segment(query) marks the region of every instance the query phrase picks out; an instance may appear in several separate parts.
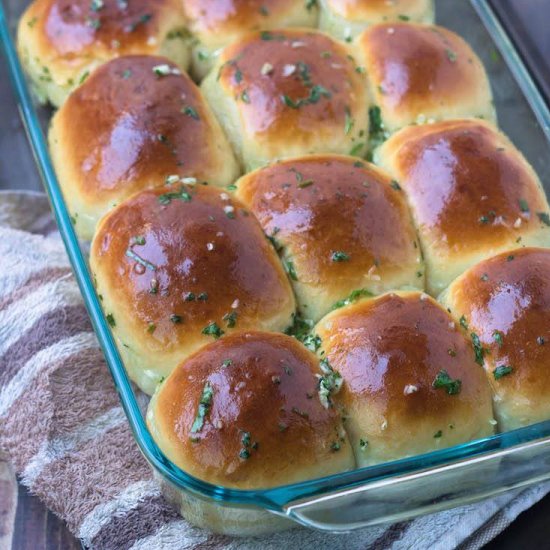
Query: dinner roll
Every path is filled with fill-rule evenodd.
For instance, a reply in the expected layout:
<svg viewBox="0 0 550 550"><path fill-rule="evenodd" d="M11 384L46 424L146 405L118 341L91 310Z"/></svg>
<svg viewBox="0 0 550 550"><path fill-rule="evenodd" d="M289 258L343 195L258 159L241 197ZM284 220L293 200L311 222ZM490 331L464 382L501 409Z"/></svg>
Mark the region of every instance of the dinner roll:
<svg viewBox="0 0 550 550"><path fill-rule="evenodd" d="M419 234L426 262L427 287L430 293L437 295L455 278L472 265L507 248L528 245L550 246L550 228L549 207L537 175L521 154L506 137L490 124L474 120L456 120L404 129L388 140L380 150L377 161L399 181L408 198Z"/></svg>
<svg viewBox="0 0 550 550"><path fill-rule="evenodd" d="M342 389L331 399L344 410L346 429L360 467L420 454L492 435L494 430L490 388L482 368L476 364L471 344L445 311L428 295L417 292L399 292L363 300L330 313L316 326L315 332L321 339L325 362L343 377Z"/></svg>
<svg viewBox="0 0 550 550"><path fill-rule="evenodd" d="M344 300L351 294L380 293L386 290L403 287L424 288L424 270L416 235L402 190L387 174L372 165L354 158L334 155L320 155L285 160L246 175L237 183L237 195L257 217L264 230L281 254L296 293L302 316L317 321L340 300Z"/></svg>
<svg viewBox="0 0 550 550"><path fill-rule="evenodd" d="M364 154L366 149L366 135L368 123L368 100L364 75L358 72L346 46L319 32L288 29L253 33L224 49L214 69L202 83L202 89L233 144L238 156L248 170L258 167L273 159L311 153L326 152Z"/></svg>
<svg viewBox="0 0 550 550"><path fill-rule="evenodd" d="M220 190L206 186L178 184L139 193L124 202L102 219L91 247L90 262L107 319L111 325L130 376L146 393L152 393L158 381L169 374L176 365L201 346L233 330L242 331L252 328L281 331L288 327L295 308L295 302L290 285L275 252L264 236L257 220L242 207L241 203Z"/></svg>
<svg viewBox="0 0 550 550"><path fill-rule="evenodd" d="M495 114L490 86L483 65L471 48L463 39L451 31L442 27L401 22L375 25L369 28L356 39L355 46L358 62L363 63L369 78L370 90L374 105L371 110L371 147L375 146L389 134L406 125L429 122L434 120L473 117L495 121Z"/></svg>
<svg viewBox="0 0 550 550"><path fill-rule="evenodd" d="M495 412L501 432L550 419L550 378L547 371L550 365L550 250L539 248L524 248L518 250L508 251L475 265L450 285L440 299L444 306L448 307L457 321L473 339L479 363L484 365L488 379L493 389Z"/></svg>
<svg viewBox="0 0 550 550"><path fill-rule="evenodd" d="M201 349L179 365L159 387L150 403L147 415L147 424L156 442L167 457L186 472L207 482L231 488L256 489L279 486L338 473L355 468L355 460L338 412L334 407L324 407L319 397L318 377L322 375L316 357L293 338L280 334L257 332L230 335ZM200 509L186 507L184 500L182 513L188 520L218 532L248 534L252 528L256 533L263 528L242 516L238 519L220 510L215 518L203 519Z"/></svg>
<svg viewBox="0 0 550 550"><path fill-rule="evenodd" d="M424 23L433 23L435 14L433 0L320 0L320 29L341 40L349 41L370 25L383 22L398 21L412 21Z"/></svg>
<svg viewBox="0 0 550 550"><path fill-rule="evenodd" d="M182 0L184 13L187 19L188 26L194 37L193 46L193 72L198 79L202 79L212 67L221 50L228 44L237 40L250 31L289 27L316 27L318 16L316 0L297 1L293 0L226 0L222 2L218 0Z"/></svg>
<svg viewBox="0 0 550 550"><path fill-rule="evenodd" d="M92 70L99 65L120 55L141 54L162 55L168 57L182 69L186 69L190 61L189 45L186 41L185 22L179 0L159 0L152 2L141 0L78 0L69 2L65 0L35 0L20 19L18 30L18 48L20 56L40 99L59 106L73 89L84 82Z"/></svg>
<svg viewBox="0 0 550 550"><path fill-rule="evenodd" d="M239 174L239 167L223 132L196 85L165 58L149 56L129 56L115 59L103 65L79 88L72 94L53 118L49 138L52 160L78 233L82 238L91 239L98 221L111 207L137 191L147 188L163 185L165 181L176 181L181 177L220 186L230 185Z"/></svg>

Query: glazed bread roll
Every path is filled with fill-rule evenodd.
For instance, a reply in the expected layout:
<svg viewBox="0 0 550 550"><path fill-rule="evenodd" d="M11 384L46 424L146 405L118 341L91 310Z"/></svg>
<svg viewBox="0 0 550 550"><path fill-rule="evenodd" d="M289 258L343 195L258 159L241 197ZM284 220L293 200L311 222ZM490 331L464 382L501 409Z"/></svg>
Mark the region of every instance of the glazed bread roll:
<svg viewBox="0 0 550 550"><path fill-rule="evenodd" d="M323 152L365 154L368 120L368 100L364 75L359 72L345 45L338 43L322 33L313 31L288 29L252 33L224 49L214 69L202 83L202 89L231 141L238 156L247 170L261 166L273 159Z"/></svg>
<svg viewBox="0 0 550 550"><path fill-rule="evenodd" d="M192 179L218 186L230 185L239 174L239 168L228 142L216 119L195 84L172 63L165 58L149 56L129 56L115 59L98 68L81 87L74 91L53 118L49 135L50 150L57 175L79 236L85 239L91 239L98 221L109 209L137 191L163 185L167 180L177 182L179 178Z"/></svg>
<svg viewBox="0 0 550 550"><path fill-rule="evenodd" d="M550 250L539 248L524 248L519 250L508 251L477 264L452 283L439 299L449 309L456 320L473 340L479 363L483 365L493 390L495 414L502 432L550 419L550 380L546 370L550 364Z"/></svg>
<svg viewBox="0 0 550 550"><path fill-rule="evenodd" d="M378 23L397 21L411 21L423 23L433 23L435 15L433 0L320 0L320 18L319 25L320 29L330 34L337 39L349 41L369 26Z"/></svg>
<svg viewBox="0 0 550 550"><path fill-rule="evenodd" d="M521 154L506 137L490 124L475 120L455 120L404 129L395 135L380 148L377 161L399 181L408 198L419 234L426 263L427 289L436 296L453 280L470 266L507 248L527 245L550 246L549 207L538 177Z"/></svg>
<svg viewBox="0 0 550 550"><path fill-rule="evenodd" d="M191 475L214 484L241 489L258 489L293 483L351 469L356 465L339 415L334 408L325 408L319 399L317 375L321 375L315 355L290 336L261 332L245 332L226 337L201 349L179 365L161 385L151 401L147 416L148 426L159 446L168 458Z"/></svg>
<svg viewBox="0 0 550 550"><path fill-rule="evenodd" d="M360 467L420 454L492 435L494 430L490 388L482 368L475 363L473 347L449 315L428 295L415 292L399 292L363 300L330 313L316 326L315 331L322 341L321 349L327 365L343 377L342 389L332 397L336 405L344 409L345 426Z"/></svg>
<svg viewBox="0 0 550 550"><path fill-rule="evenodd" d="M289 324L295 308L295 302L290 285L275 252L265 237L256 219L245 210L239 202L220 190L206 186L177 184L136 194L118 207L101 220L91 248L90 264L108 321L111 325L130 376L146 393L152 393L160 379L168 375L176 365L201 346L227 333L252 329L283 331Z"/></svg>
<svg viewBox="0 0 550 550"><path fill-rule="evenodd" d="M84 82L93 69L104 62L122 55L141 54L162 55L168 57L182 69L186 69L190 61L189 47L185 39L185 22L179 0L159 0L152 2L141 0L79 0L70 2L65 0L35 0L20 19L17 38L19 54L41 101L49 101L55 106L59 106L73 89Z"/></svg>
<svg viewBox="0 0 550 550"><path fill-rule="evenodd" d="M302 316L317 321L339 301L353 294L377 293L401 287L424 288L424 270L416 235L402 190L386 173L374 166L356 158L332 155L321 155L286 160L245 175L237 184L237 195L257 217L264 230L281 254L297 296Z"/></svg>
<svg viewBox="0 0 550 550"><path fill-rule="evenodd" d="M386 23L370 27L356 39L354 45L358 62L363 63L369 78L370 90L374 105L371 110L371 146L375 146L390 133L407 125L429 122L434 120L473 117L495 121L495 114L489 82L483 65L471 48L463 39L451 31L442 27L409 23Z"/></svg>
<svg viewBox="0 0 550 550"><path fill-rule="evenodd" d="M188 26L194 37L193 46L193 73L200 81L212 67L223 48L251 31L290 27L317 27L318 12L316 1L312 0L297 1L293 0L226 0L222 2L218 0L182 0L183 8L187 21Z"/></svg>

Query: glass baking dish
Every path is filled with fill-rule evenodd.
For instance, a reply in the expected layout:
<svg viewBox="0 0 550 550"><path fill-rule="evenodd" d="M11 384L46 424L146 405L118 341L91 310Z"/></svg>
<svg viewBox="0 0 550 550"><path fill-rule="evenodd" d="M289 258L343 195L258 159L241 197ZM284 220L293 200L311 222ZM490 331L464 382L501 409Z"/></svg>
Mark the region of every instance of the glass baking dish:
<svg viewBox="0 0 550 550"><path fill-rule="evenodd" d="M321 530L340 532L362 527L401 520L473 502L515 488L550 478L550 421L439 451L297 484L263 490L247 491L230 489L203 482L185 473L164 457L147 430L143 414L122 363L93 287L84 251L79 244L54 173L44 137L51 111L35 103L21 69L14 45L14 30L23 7L19 1L9 0L0 5L0 33L21 113L33 151L78 283L137 443L146 458L162 481L168 495L190 514L201 508L193 522L211 525L222 512L248 518L255 524L260 520L267 530L278 527L282 518ZM456 31L468 41L486 65L493 88L500 126L533 165L550 196L550 113L533 81L489 4L483 0L436 0L437 22Z"/></svg>

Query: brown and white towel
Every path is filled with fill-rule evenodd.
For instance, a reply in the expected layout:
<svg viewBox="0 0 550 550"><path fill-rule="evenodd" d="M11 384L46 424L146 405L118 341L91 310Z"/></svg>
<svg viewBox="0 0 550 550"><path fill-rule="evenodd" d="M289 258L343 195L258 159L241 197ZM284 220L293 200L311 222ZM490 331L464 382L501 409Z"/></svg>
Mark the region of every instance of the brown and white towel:
<svg viewBox="0 0 550 550"><path fill-rule="evenodd" d="M243 539L216 535L190 526L164 500L148 466L133 439L70 269L63 246L55 230L45 197L40 194L0 193L0 452L6 452L21 481L63 519L88 548L113 550L246 549L310 548L334 550L356 548L427 549L478 548L495 536L520 514L550 491L550 483L506 494L492 500L386 527L369 528L343 535L333 535L299 528L274 535ZM16 486L0 455L0 548L10 537L16 499ZM144 408L148 402L143 393L139 399Z"/></svg>

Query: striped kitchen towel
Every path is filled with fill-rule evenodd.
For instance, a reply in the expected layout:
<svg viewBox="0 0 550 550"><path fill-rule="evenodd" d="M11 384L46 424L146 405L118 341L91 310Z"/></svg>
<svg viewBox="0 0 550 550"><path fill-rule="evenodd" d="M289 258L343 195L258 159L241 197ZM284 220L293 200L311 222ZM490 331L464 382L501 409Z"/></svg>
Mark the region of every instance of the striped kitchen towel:
<svg viewBox="0 0 550 550"><path fill-rule="evenodd" d="M342 535L333 535L299 528L274 535L244 539L217 535L192 527L165 502L147 464L140 453L130 431L74 280L62 245L50 216L46 199L41 194L0 193L0 452L6 452L22 482L64 520L86 546L96 549L244 549L261 548L340 549L361 548L424 549L479 548L503 529L520 513L542 498L550 489L546 484L510 493L485 502L389 526L365 529ZM0 473L0 547L3 536L8 538L15 504L13 480L5 468ZM140 395L141 405L146 406L148 397Z"/></svg>

